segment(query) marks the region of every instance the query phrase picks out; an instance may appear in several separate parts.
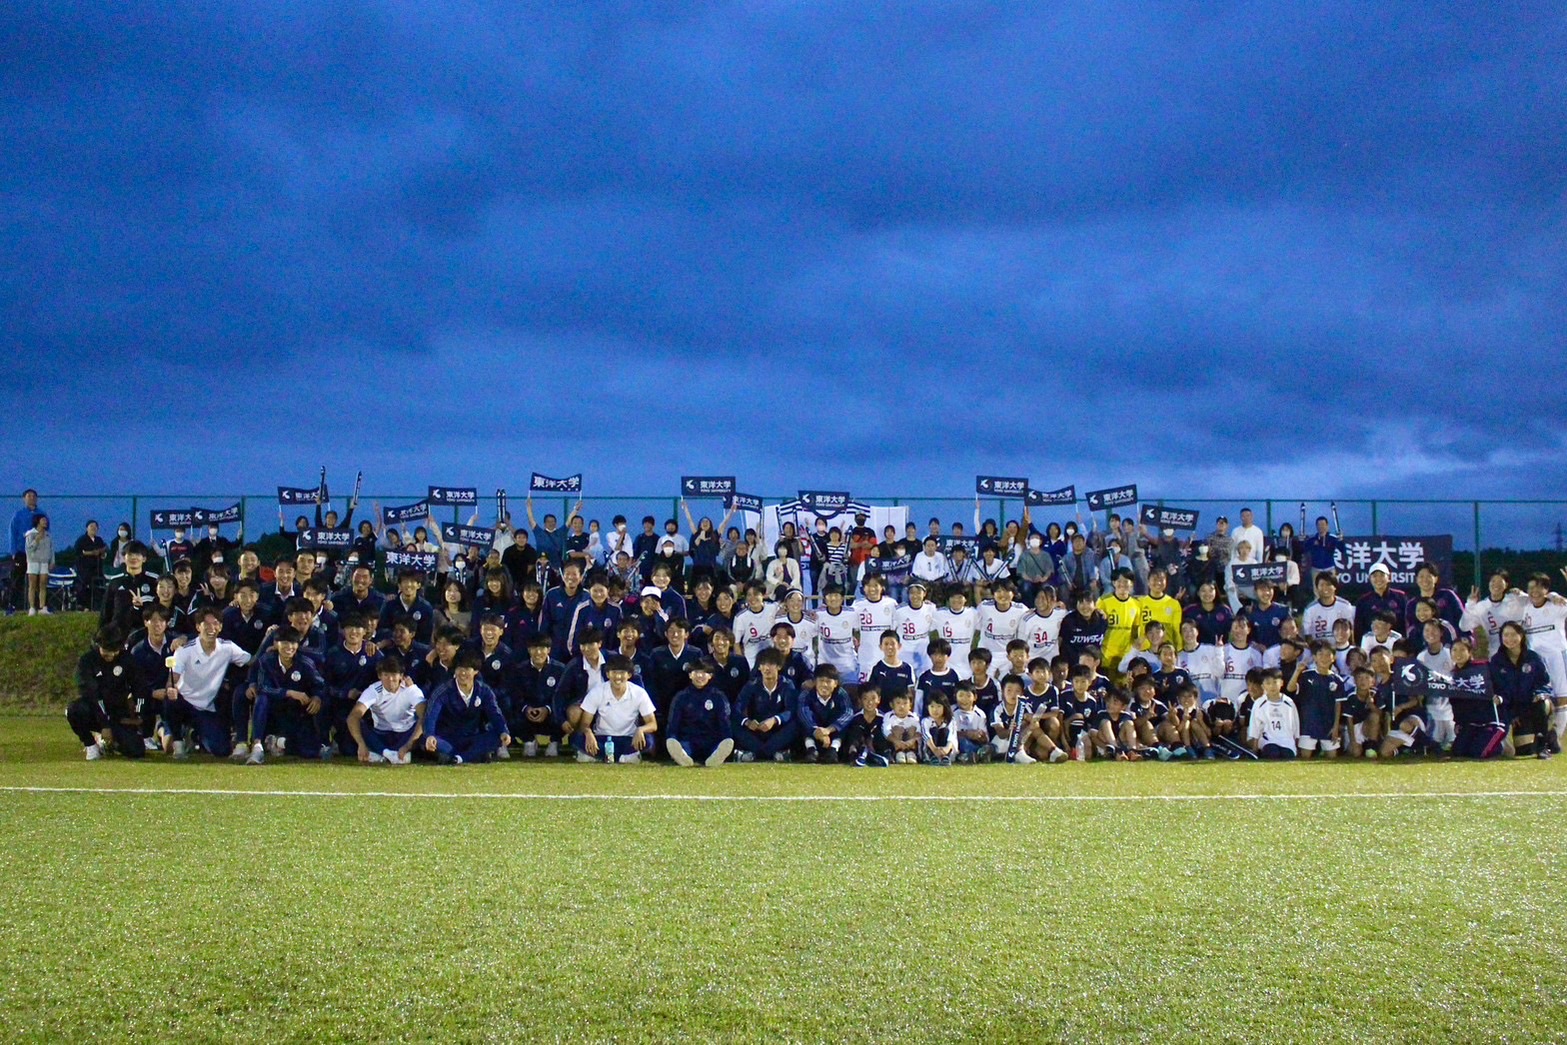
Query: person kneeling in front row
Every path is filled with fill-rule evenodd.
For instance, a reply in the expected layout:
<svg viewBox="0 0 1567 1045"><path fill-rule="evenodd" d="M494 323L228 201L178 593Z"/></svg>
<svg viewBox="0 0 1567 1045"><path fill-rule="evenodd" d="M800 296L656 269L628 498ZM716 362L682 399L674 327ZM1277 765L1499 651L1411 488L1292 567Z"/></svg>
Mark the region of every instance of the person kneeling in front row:
<svg viewBox="0 0 1567 1045"><path fill-rule="evenodd" d="M377 665L378 681L363 690L349 716L347 727L357 746L357 759L363 763L408 764L413 747L422 734L426 708L425 696L420 688L406 678L401 657L392 652L382 656ZM368 714L371 721L368 730L363 722Z"/></svg>
<svg viewBox="0 0 1567 1045"><path fill-rule="evenodd" d="M75 676L80 697L68 707L66 715L69 726L82 743L87 761L100 759L107 748L114 747L127 758L141 759L147 750L141 729L143 702L148 699L148 687L136 663L123 649L125 638L123 631L116 625L107 625L96 634L93 649L82 655Z"/></svg>
<svg viewBox="0 0 1567 1045"><path fill-rule="evenodd" d="M606 658L604 665L606 681L593 687L581 702L573 741L579 746L578 761L608 760L612 751L617 762L635 763L640 761L658 727L653 703L646 690L630 681L632 670L630 660L619 654Z"/></svg>

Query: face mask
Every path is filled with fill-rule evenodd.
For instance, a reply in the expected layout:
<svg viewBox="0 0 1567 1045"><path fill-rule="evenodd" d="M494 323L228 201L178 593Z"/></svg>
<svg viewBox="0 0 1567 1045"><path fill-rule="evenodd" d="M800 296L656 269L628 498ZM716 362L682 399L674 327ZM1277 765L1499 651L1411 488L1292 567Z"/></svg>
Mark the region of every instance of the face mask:
<svg viewBox="0 0 1567 1045"><path fill-rule="evenodd" d="M1038 538L1032 538L1029 542L1029 547L1036 550L1042 547L1042 541Z"/></svg>
<svg viewBox="0 0 1567 1045"><path fill-rule="evenodd" d="M122 538L128 537L129 533L128 529L122 528L118 531L118 536Z"/></svg>

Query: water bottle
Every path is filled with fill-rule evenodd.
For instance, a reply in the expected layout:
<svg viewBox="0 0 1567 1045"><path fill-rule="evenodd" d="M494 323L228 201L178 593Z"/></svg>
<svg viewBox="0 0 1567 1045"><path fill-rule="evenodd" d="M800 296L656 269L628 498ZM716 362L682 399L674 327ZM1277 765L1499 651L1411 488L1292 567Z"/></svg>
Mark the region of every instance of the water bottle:
<svg viewBox="0 0 1567 1045"><path fill-rule="evenodd" d="M613 738L606 738L604 744L604 748L606 760L609 764L615 764L616 760L615 747L615 743Z"/></svg>

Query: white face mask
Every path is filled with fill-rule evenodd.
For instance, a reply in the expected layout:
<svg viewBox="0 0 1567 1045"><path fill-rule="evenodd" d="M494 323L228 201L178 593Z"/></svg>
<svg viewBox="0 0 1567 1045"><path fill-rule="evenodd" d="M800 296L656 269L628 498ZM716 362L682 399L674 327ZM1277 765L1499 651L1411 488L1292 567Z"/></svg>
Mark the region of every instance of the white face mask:
<svg viewBox="0 0 1567 1045"><path fill-rule="evenodd" d="M1029 539L1029 547L1036 550L1042 548L1042 542L1038 537Z"/></svg>

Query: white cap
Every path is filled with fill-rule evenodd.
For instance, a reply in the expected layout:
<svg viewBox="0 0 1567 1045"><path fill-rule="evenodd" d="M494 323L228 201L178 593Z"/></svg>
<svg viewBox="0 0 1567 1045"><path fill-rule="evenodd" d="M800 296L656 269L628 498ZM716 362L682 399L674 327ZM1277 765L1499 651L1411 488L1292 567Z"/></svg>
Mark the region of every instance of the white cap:
<svg viewBox="0 0 1567 1045"><path fill-rule="evenodd" d="M1386 562L1379 561L1371 566L1368 575L1380 572L1390 577L1391 573L1390 568Z"/></svg>

